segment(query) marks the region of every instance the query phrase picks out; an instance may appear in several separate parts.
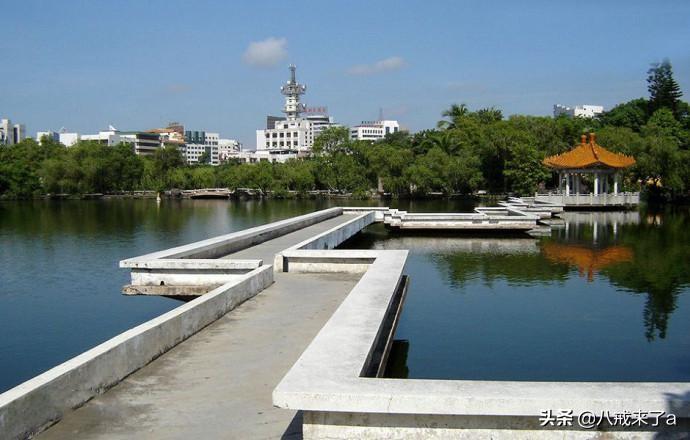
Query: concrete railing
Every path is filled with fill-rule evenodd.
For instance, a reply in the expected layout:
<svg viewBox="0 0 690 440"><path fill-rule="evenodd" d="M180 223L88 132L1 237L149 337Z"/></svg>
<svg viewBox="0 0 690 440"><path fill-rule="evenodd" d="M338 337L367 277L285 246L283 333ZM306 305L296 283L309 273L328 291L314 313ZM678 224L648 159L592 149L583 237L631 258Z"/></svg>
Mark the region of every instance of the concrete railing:
<svg viewBox="0 0 690 440"><path fill-rule="evenodd" d="M631 193L627 193L609 194L611 193L593 195L593 193L579 194L572 194L568 195L555 193L543 194L537 194L535 198L537 202L543 202L559 204L567 206L634 206L640 203L639 192Z"/></svg>
<svg viewBox="0 0 690 440"><path fill-rule="evenodd" d="M95 347L0 395L0 438L5 439L27 438L58 421L66 411L79 406L96 395L111 387L133 372L139 369L267 287L273 282L273 272L271 266L262 266L251 271L241 277L171 311L131 329Z"/></svg>
<svg viewBox="0 0 690 440"><path fill-rule="evenodd" d="M345 241L358 233L363 229L376 221L376 213L373 211L358 211L348 210L347 213L363 213L346 222L288 248L275 255L274 264L275 271L287 271L287 258L295 256L294 250L324 250L333 249Z"/></svg>
<svg viewBox="0 0 690 440"><path fill-rule="evenodd" d="M133 294L179 296L194 296L204 294L216 286L229 282L262 265L262 260L239 260L218 258L261 243L342 214L342 208L331 208L304 215L185 245L120 261L120 268L131 268L131 285L125 286L123 291L127 294Z"/></svg>
<svg viewBox="0 0 690 440"><path fill-rule="evenodd" d="M335 207L263 225L189 244L120 261L120 267L125 268L135 267L139 262L157 259L214 259L264 242L339 215L343 214L343 208Z"/></svg>
<svg viewBox="0 0 690 440"><path fill-rule="evenodd" d="M536 227L538 216L521 210L512 206L504 206L492 208L475 208L475 213L412 213L392 209L384 214L384 223L392 228L405 229L445 229L492 230L528 230Z"/></svg>

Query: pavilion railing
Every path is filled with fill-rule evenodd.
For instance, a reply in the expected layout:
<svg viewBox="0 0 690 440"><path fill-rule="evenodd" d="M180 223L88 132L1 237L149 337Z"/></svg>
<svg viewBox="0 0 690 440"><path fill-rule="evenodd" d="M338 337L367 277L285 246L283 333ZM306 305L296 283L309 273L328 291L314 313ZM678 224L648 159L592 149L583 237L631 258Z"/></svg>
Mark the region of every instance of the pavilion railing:
<svg viewBox="0 0 690 440"><path fill-rule="evenodd" d="M577 194L571 192L568 196L561 192L555 191L553 192L535 194L536 200L551 203L562 204L566 206L615 206L638 205L640 200L639 192L622 192L615 194L611 193L595 194L591 193Z"/></svg>

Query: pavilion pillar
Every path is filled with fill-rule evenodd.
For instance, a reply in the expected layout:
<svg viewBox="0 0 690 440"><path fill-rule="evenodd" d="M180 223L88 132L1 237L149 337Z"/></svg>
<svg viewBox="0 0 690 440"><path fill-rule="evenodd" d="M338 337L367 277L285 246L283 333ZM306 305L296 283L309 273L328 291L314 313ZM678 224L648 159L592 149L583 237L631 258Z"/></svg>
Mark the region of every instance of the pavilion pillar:
<svg viewBox="0 0 690 440"><path fill-rule="evenodd" d="M618 175L617 171L614 175L614 195L617 195L618 193Z"/></svg>
<svg viewBox="0 0 690 440"><path fill-rule="evenodd" d="M558 173L558 190L559 194L562 194L563 180L563 174L560 170Z"/></svg>
<svg viewBox="0 0 690 440"><path fill-rule="evenodd" d="M569 173L565 173L565 195L568 196L570 195L570 175Z"/></svg>
<svg viewBox="0 0 690 440"><path fill-rule="evenodd" d="M594 186L593 191L594 189L594 194L596 197L599 193L599 175L600 174L596 173L594 175Z"/></svg>

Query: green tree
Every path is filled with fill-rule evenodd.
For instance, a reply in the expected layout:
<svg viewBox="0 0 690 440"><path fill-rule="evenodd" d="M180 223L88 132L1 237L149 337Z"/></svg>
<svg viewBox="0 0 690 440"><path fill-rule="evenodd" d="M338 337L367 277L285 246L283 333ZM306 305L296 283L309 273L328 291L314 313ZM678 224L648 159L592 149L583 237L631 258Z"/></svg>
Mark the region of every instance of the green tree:
<svg viewBox="0 0 690 440"><path fill-rule="evenodd" d="M437 127L440 129L451 129L455 128L460 120L465 117L469 114L469 110L465 103L461 104L452 104L450 108L443 111L442 116L446 120L442 120L437 123Z"/></svg>
<svg viewBox="0 0 690 440"><path fill-rule="evenodd" d="M542 165L541 161L543 157L536 149L528 144L518 144L513 147L511 151L511 158L506 162L506 167L504 172L509 188L521 195L533 195L540 183L546 181L550 176L550 172Z"/></svg>
<svg viewBox="0 0 690 440"><path fill-rule="evenodd" d="M638 98L616 106L607 112L603 113L599 118L604 125L610 125L620 127L626 127L639 132L642 126L646 124L649 116L648 112L650 107L649 101L643 98Z"/></svg>
<svg viewBox="0 0 690 440"><path fill-rule="evenodd" d="M650 95L649 106L651 115L661 108L670 109L674 115L678 116L680 98L682 97L682 92L679 85L673 77L672 67L669 60L665 59L660 63L653 63L648 72L647 82Z"/></svg>
<svg viewBox="0 0 690 440"><path fill-rule="evenodd" d="M198 158L198 163L201 164L210 164L211 162L211 155L209 151L207 150L205 150Z"/></svg>
<svg viewBox="0 0 690 440"><path fill-rule="evenodd" d="M481 124L491 124L503 120L503 115L501 110L493 107L486 108L482 108L474 113L474 117L476 117Z"/></svg>

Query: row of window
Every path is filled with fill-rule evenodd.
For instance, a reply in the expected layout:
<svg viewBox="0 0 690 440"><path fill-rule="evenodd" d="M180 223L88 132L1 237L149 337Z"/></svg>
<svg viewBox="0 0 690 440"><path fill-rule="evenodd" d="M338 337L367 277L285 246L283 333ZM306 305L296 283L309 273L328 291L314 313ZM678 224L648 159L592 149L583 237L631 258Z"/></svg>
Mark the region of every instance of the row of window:
<svg viewBox="0 0 690 440"><path fill-rule="evenodd" d="M274 138L278 138L278 137L282 138L287 137L298 137L298 132L286 132L288 133L282 132L278 133L274 132L273 133L267 132L265 134L266 138L270 138L270 137Z"/></svg>
<svg viewBox="0 0 690 440"><path fill-rule="evenodd" d="M269 146L274 147L278 147L278 146L282 147L285 146L289 147L292 146L296 147L298 146L298 142L296 141L285 141L287 142L282 141L278 142L274 141L273 142L269 144Z"/></svg>

